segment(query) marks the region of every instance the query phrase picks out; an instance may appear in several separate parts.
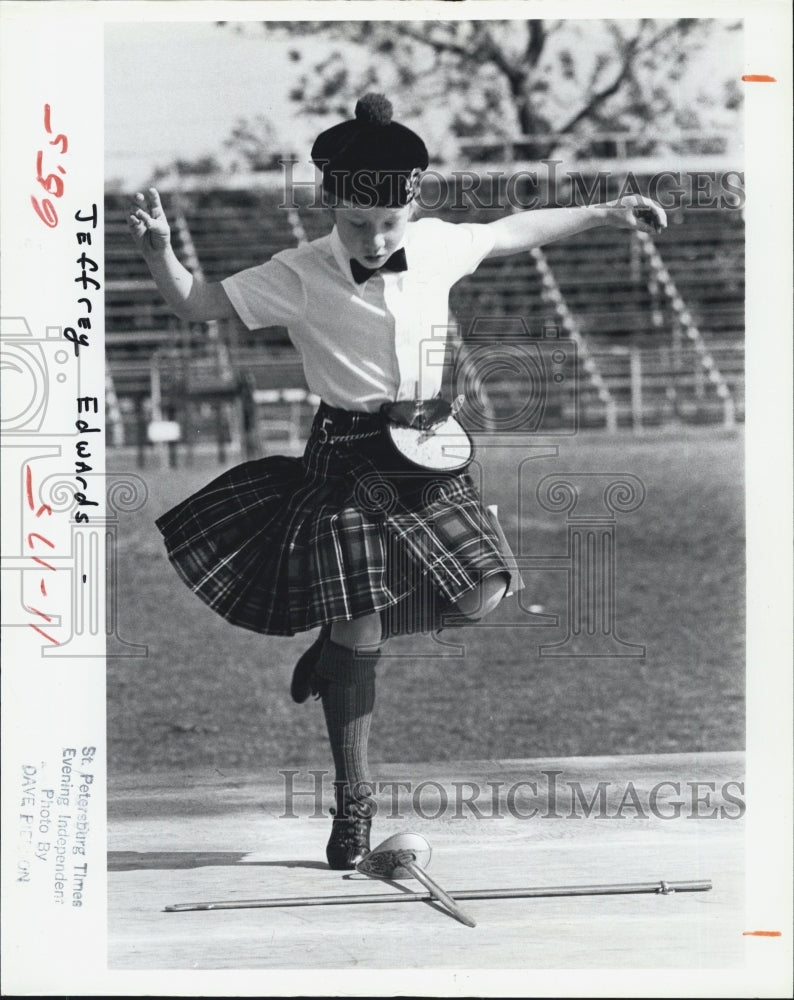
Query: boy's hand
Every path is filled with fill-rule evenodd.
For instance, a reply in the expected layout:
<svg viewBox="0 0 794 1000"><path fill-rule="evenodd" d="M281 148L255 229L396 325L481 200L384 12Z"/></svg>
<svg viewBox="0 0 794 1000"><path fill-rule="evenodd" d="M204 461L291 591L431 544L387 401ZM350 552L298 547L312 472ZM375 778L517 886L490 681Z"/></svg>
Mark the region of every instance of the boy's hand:
<svg viewBox="0 0 794 1000"><path fill-rule="evenodd" d="M148 197L140 192L136 193L128 220L129 229L136 244L143 253L163 253L170 247L170 228L161 203L158 191L152 187L148 191Z"/></svg>
<svg viewBox="0 0 794 1000"><path fill-rule="evenodd" d="M629 229L635 229L647 233L660 233L667 225L666 213L657 203L641 195L626 195L621 198L608 203L602 207L608 211L608 224L616 228Z"/></svg>

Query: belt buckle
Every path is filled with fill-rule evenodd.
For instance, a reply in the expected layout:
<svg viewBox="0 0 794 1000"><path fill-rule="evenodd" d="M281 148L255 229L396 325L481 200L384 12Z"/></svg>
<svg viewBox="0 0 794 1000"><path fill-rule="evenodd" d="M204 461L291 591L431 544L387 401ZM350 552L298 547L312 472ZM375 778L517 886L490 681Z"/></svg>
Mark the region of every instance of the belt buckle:
<svg viewBox="0 0 794 1000"><path fill-rule="evenodd" d="M333 420L329 417L324 417L322 421L318 436L319 443L326 444L331 439L328 431L328 427L333 425Z"/></svg>

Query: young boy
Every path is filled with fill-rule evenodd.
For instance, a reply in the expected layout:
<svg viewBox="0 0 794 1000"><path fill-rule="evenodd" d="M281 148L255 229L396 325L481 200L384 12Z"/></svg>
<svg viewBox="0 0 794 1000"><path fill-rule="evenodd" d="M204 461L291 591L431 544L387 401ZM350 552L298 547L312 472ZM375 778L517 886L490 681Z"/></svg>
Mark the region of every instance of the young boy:
<svg viewBox="0 0 794 1000"><path fill-rule="evenodd" d="M661 207L639 195L601 206L513 213L488 224L450 224L437 219L410 221L428 153L420 136L392 119L392 106L383 96L369 94L357 103L355 117L321 133L311 155L321 172L323 196L335 222L331 235L276 254L270 261L217 282L198 281L178 261L171 246L169 227L156 190L137 194L128 225L163 296L178 316L195 321L239 317L250 328L285 325L301 357L309 389L322 399L303 458L277 456L246 463L227 472L158 520L172 564L195 593L230 622L265 634L289 635L321 626L320 636L296 665L291 691L297 703L315 693L321 697L336 771L336 809L326 853L331 868L351 869L369 850L372 801L367 749L375 690L375 670L385 634L397 634L400 621L411 622L410 631L437 629L446 613L474 621L494 609L509 590L520 586L499 532L466 471L449 474L401 472L384 446L382 405L396 401L439 396L442 367L425 363L422 343L448 326L448 289L484 259L516 253L602 225L653 232L667 223Z"/></svg>

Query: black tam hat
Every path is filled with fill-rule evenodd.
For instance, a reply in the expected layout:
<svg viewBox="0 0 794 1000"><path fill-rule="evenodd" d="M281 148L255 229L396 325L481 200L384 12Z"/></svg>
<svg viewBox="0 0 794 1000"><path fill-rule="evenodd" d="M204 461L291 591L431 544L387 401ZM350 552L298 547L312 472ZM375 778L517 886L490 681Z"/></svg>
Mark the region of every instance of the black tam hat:
<svg viewBox="0 0 794 1000"><path fill-rule="evenodd" d="M356 104L354 120L345 121L326 130L316 139L311 152L312 161L322 172L322 187L330 195L363 207L399 207L411 201L416 195L420 172L428 166L428 152L422 139L408 128L392 120L392 105L383 95L371 93L361 98Z"/></svg>

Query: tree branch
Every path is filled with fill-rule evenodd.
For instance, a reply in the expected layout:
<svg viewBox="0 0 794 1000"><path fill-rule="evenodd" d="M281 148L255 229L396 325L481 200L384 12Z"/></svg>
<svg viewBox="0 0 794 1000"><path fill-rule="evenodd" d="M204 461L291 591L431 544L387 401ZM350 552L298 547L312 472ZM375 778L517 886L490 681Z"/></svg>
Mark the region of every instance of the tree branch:
<svg viewBox="0 0 794 1000"><path fill-rule="evenodd" d="M514 96L518 96L522 91L527 75L527 70L510 62L493 37L487 25L483 25L480 49L482 56L481 63L490 62L506 77L510 85L510 89Z"/></svg>
<svg viewBox="0 0 794 1000"><path fill-rule="evenodd" d="M617 92L631 72L635 60L640 54L650 51L656 47L678 28L677 23L667 27L648 40L644 45L640 44L643 28L642 24L635 35L626 43L621 66L617 74L611 83L600 90L596 91L581 109L563 126L557 130L560 134L566 134L570 132L583 120L591 116L606 100Z"/></svg>
<svg viewBox="0 0 794 1000"><path fill-rule="evenodd" d="M529 38L526 50L526 57L530 67L535 68L540 58L547 39L548 32L544 23L542 20L529 20Z"/></svg>
<svg viewBox="0 0 794 1000"><path fill-rule="evenodd" d="M435 36L426 35L412 30L406 23L395 25L398 34L428 46L437 52L447 52L457 55L464 61L472 61L472 50L458 43Z"/></svg>

